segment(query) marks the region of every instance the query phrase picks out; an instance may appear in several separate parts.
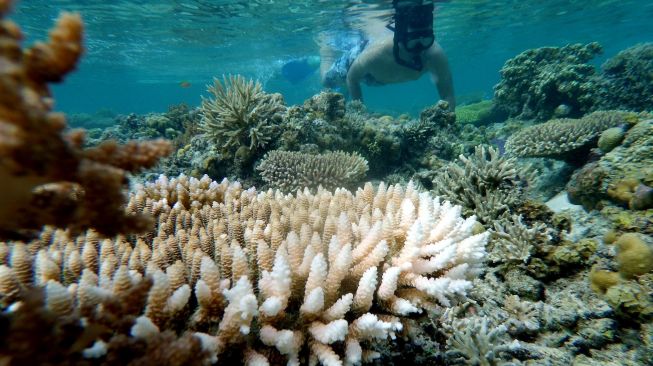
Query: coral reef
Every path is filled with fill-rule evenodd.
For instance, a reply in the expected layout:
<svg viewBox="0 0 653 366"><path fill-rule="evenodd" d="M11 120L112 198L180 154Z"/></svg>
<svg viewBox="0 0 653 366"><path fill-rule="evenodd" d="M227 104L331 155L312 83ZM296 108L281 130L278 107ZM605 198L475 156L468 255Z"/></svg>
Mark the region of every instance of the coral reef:
<svg viewBox="0 0 653 366"><path fill-rule="evenodd" d="M595 78L596 71L589 61L602 52L602 48L598 43L594 42L586 45L578 44L567 45L563 47L546 47L528 50L507 61L501 69L501 80L494 88L494 101L497 109L511 116L526 119L547 120L553 117L556 109L565 109L564 117L579 117L595 108L599 102L597 91L600 82Z"/></svg>
<svg viewBox="0 0 653 366"><path fill-rule="evenodd" d="M26 230L37 229L46 224L79 229L93 227L103 234L146 230L151 222L143 215L124 215L122 207L124 202L123 191L127 184L127 173L153 166L159 159L170 152L170 144L164 141L134 142L121 146L113 142L106 142L94 148L83 150L84 136L82 131L63 132L66 125L64 115L52 111L53 101L47 84L61 81L65 75L74 69L83 50L82 41L83 26L79 15L63 13L52 31L48 43L37 43L27 50L21 49L20 43L22 36L17 25L3 18L0 24L0 134L0 179L3 183L3 189L0 193L0 236L28 235ZM0 17L5 18L11 4L4 0L0 5Z"/></svg>
<svg viewBox="0 0 653 366"><path fill-rule="evenodd" d="M503 223L497 220L494 224L493 236L495 237L488 248L488 258L493 262L497 263L499 262L511 265L522 263L527 263L529 259L535 250L535 244L548 241L550 239L545 226L540 223L530 227L524 224L521 216L513 215L510 220Z"/></svg>
<svg viewBox="0 0 653 366"><path fill-rule="evenodd" d="M468 147L464 143L465 139L459 139L458 136L461 131L456 124L456 117L455 113L449 110L449 104L445 101L440 101L434 105L426 108L420 113L419 121L410 121L404 124L402 133L404 142L402 148L403 161L412 160L419 156L423 158L424 154L435 156L441 159L450 160L461 154L466 153Z"/></svg>
<svg viewBox="0 0 653 366"><path fill-rule="evenodd" d="M81 51L81 22L65 14L48 41L23 52L17 27L4 20L0 26L0 180L11 188L0 195L0 364L323 364L327 365L390 364L503 365L641 365L651 364L653 307L653 118L639 109L650 108L650 44L630 48L604 64L601 76L588 62L601 50L597 43L526 51L505 64L494 100L463 106L454 114L443 101L424 109L418 119L370 113L359 101L346 104L343 94L323 91L297 106L286 107L280 95L264 93L259 83L234 75L215 81L201 107L173 106L165 113L117 116L102 114L96 126L115 125L88 134L65 130L64 117L53 112L48 83L61 80L75 65ZM172 147L177 151L154 170L144 171ZM173 139L172 143L127 141L160 137ZM560 190L575 169L567 188L570 203ZM94 126L87 116L80 116L76 124ZM131 181L132 192L126 205L123 191ZM4 17L10 2L0 0L0 13ZM367 173L375 181L359 186ZM537 125L537 120L558 119Z"/></svg>
<svg viewBox="0 0 653 366"><path fill-rule="evenodd" d="M610 206L615 204L635 210L647 210L653 208L653 170L650 166L650 162L653 157L653 122L647 114L637 114L636 124L626 132L622 142L608 152L585 165L574 173L567 185L570 200L574 203L580 203L587 209L602 209L607 217L612 217L615 224L629 232L634 228L626 229L634 221L640 220L633 217L627 219L627 215L639 215L634 212L627 213ZM639 229L646 231L646 224ZM643 212L641 217L646 217L647 213Z"/></svg>
<svg viewBox="0 0 653 366"><path fill-rule="evenodd" d="M613 127L609 128L601 133L597 143L597 145L603 153L608 153L616 147L621 143L625 135L625 130L621 127Z"/></svg>
<svg viewBox="0 0 653 366"><path fill-rule="evenodd" d="M615 242L618 252L616 257L620 274L625 278L628 279L653 271L653 250L649 244L639 235L634 233L627 233L620 236Z"/></svg>
<svg viewBox="0 0 653 366"><path fill-rule="evenodd" d="M600 134L608 128L627 124L639 118L633 113L618 111L597 111L578 119L554 119L542 124L538 124L521 130L511 136L507 141L505 147L507 153L522 157L547 157L571 161L575 162L579 160L584 163L583 159L590 148L594 147Z"/></svg>
<svg viewBox="0 0 653 366"><path fill-rule="evenodd" d="M331 92L322 92L304 101L304 109L311 111L313 114L312 118L319 118L328 121L333 121L345 117L345 99L343 94Z"/></svg>
<svg viewBox="0 0 653 366"><path fill-rule="evenodd" d="M488 318L478 317L455 322L452 324L453 332L452 336L447 340L449 349L446 357L454 364L480 365L485 366L498 365L501 359L501 354L507 352L510 346L500 341L507 330L506 326L500 325L488 330Z"/></svg>
<svg viewBox="0 0 653 366"><path fill-rule="evenodd" d="M607 198L606 193L602 190L603 182L608 176L609 172L599 166L599 162L592 162L585 165L581 168L575 171L566 185L567 196L570 202L574 204L579 204L588 210L600 208L604 199Z"/></svg>
<svg viewBox="0 0 653 366"><path fill-rule="evenodd" d="M207 139L211 141L221 149L225 160L237 159L245 164L250 163L258 156L258 152L267 145L279 135L278 125L281 121L286 108L281 94L268 94L263 91L262 86L258 81L247 80L241 75L230 75L224 77L222 82L218 79L214 79L214 84L207 87L212 97L202 99L201 107L201 128Z"/></svg>
<svg viewBox="0 0 653 366"><path fill-rule="evenodd" d="M616 248L616 271L612 271L613 265L605 260L601 263L593 266L589 276L591 288L602 296L620 318L638 321L649 322L653 319L653 275L653 249L652 243L646 241L652 239L642 234L626 233L617 238L613 243ZM610 236L616 236L614 232Z"/></svg>
<svg viewBox="0 0 653 366"><path fill-rule="evenodd" d="M258 165L256 169L260 171L261 177L270 187L287 193L291 193L308 188L314 190L321 186L328 191L337 188L347 188L352 189L363 180L368 169L367 161L356 153L350 154L340 151L314 155L287 151L275 150L267 153Z"/></svg>
<svg viewBox="0 0 653 366"><path fill-rule="evenodd" d="M130 347L141 347L134 357L143 356L145 346L168 334L169 339L199 339L201 347L213 361L329 364L358 363L379 357L373 344L402 335L412 318L426 310L451 306L463 301L474 280L482 271L488 233L473 234L474 218L462 219L461 208L416 191L412 185L373 188L369 183L353 194L346 190L302 192L294 196L272 191L243 190L239 183L211 181L207 176L199 180L182 176L171 180L163 176L156 181L137 188L131 196L127 211L152 213L157 219L157 229L141 235L101 240L93 230L76 237L65 231L46 228L38 239L27 244L19 242L1 243L5 248L0 257L0 295L10 303L6 309L22 308L15 301L25 301L23 289L45 286L45 309L63 319L68 315L111 320L122 325L114 332L103 332L79 339L70 333L67 351L75 357L96 357L99 362L128 358ZM114 306L129 307L122 317L112 319ZM16 333L33 325L14 323ZM8 357L30 356L2 353ZM198 349L194 340L189 349Z"/></svg>
<svg viewBox="0 0 653 366"><path fill-rule="evenodd" d="M641 183L640 180L633 178L625 178L608 187L607 194L613 201L626 205L633 210L653 208L653 196L651 188Z"/></svg>
<svg viewBox="0 0 653 366"><path fill-rule="evenodd" d="M488 224L510 216L510 212L525 201L525 191L528 186L529 175L521 172L515 164L517 159L499 155L498 150L491 147L477 146L473 156L460 155L458 162L449 163L437 174L433 182L433 189L434 193L462 206L466 213L476 215L481 223Z"/></svg>
<svg viewBox="0 0 653 366"><path fill-rule="evenodd" d="M149 113L145 115L130 114L105 117L101 114L99 118L103 119L110 118L109 126L102 129L92 128L88 131L89 138L85 142L85 146L95 146L106 140L114 139L123 143L133 139L138 140L161 138L171 139L174 147L178 148L187 144L191 137L200 133L199 124L200 117L197 109L191 109L187 104L170 105L165 113ZM79 127L89 128L85 123Z"/></svg>
<svg viewBox="0 0 653 366"><path fill-rule="evenodd" d="M601 68L603 81L601 91L603 98L604 108L633 110L634 111L653 111L653 43L643 43L631 47L622 51L602 64Z"/></svg>
<svg viewBox="0 0 653 366"><path fill-rule="evenodd" d="M283 131L277 145L280 150L299 151L309 153L317 153L329 150L346 149L351 149L355 144L357 132L360 128L364 119L365 111L363 106L352 107L352 103L346 108L344 96L340 93L328 92L322 92L306 100L302 105L289 107L283 121Z"/></svg>

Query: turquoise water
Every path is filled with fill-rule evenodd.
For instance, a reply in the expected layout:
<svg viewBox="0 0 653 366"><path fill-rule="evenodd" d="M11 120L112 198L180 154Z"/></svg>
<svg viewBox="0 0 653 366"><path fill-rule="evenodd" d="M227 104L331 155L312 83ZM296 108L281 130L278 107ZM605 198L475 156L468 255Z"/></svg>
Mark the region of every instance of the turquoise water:
<svg viewBox="0 0 653 366"><path fill-rule="evenodd" d="M80 12L87 27L86 38L87 52L78 70L54 90L59 110L66 112L93 112L105 108L120 113L162 112L170 105L183 102L196 106L214 76L239 73L262 81L267 91L282 93L288 104L300 103L321 89L317 72L294 86L280 75L281 66L290 59L319 54L315 38L320 32L344 30L358 27L364 19L373 18L386 21L390 8L389 1L323 1L258 0L254 1L162 0L158 1L26 0L19 3L12 18L21 24L29 43L43 38L59 12L65 10ZM459 102L491 97L493 85L499 80L498 71L506 60L529 48L596 41L604 45L604 54L596 60L597 64L634 44L651 40L653 33L653 2L637 0L522 0L500 1L478 0L455 0L437 4L435 20L436 37L448 54ZM417 112L437 99L437 93L427 76L415 82L381 87L364 87L365 102L372 110L389 113ZM184 80L191 84L186 89L179 86Z"/></svg>

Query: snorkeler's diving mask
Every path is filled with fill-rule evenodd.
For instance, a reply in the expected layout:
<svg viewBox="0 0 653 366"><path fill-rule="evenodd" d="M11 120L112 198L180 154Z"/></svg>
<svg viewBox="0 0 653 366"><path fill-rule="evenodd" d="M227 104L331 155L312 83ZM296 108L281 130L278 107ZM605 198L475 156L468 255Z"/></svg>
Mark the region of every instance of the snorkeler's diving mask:
<svg viewBox="0 0 653 366"><path fill-rule="evenodd" d="M408 52L417 53L426 50L434 43L433 22L433 15L434 5L432 1L424 0L394 0L393 5L395 12L394 40L395 44L401 44Z"/></svg>

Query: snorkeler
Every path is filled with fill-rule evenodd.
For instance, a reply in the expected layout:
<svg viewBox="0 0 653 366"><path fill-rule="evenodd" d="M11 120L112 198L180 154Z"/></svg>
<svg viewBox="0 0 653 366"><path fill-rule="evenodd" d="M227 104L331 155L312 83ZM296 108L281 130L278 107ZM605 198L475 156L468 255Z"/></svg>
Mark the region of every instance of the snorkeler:
<svg viewBox="0 0 653 366"><path fill-rule="evenodd" d="M447 58L442 48L435 40L433 29L433 14L434 6L432 0L393 0L394 13L394 27L386 26L394 32L381 35L375 42L370 41L375 35L368 34L352 44L348 51L336 59L333 47L325 47L325 41L321 46L321 75L323 85L330 88L346 86L352 99L362 101L361 82L374 86L411 81L419 78L428 71L436 85L440 98L448 102L450 110L455 110L455 99L451 74Z"/></svg>

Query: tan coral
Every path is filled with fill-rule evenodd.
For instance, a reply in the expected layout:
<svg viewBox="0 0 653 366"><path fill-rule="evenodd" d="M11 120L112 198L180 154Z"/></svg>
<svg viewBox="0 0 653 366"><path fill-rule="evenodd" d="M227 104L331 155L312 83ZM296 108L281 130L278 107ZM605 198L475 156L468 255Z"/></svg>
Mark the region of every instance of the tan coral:
<svg viewBox="0 0 653 366"><path fill-rule="evenodd" d="M299 362L303 350L319 363L372 360L379 355L370 351L371 344L393 338L401 331L405 315L457 303L471 286L471 280L482 271L488 233L473 234L475 218L461 218L461 208L419 192L412 184L406 187L380 185L376 190L370 184L354 193L342 189L285 195L278 191L243 190L240 184L226 181L220 183L183 177L176 178L160 177L157 181L136 188L129 206L131 210L153 210L159 230L137 237L117 237L99 241L89 232L70 239L57 230L49 247L38 241L32 253L24 244L11 243L11 270L4 269L2 289L14 293L12 279L34 272L37 261L40 268L57 267L35 277L38 286L49 284L53 291L64 287L54 280L55 274L78 273L69 263L82 263L81 275L70 294L74 308L69 308L66 295L51 304L58 313L102 314L105 303L121 303L135 311L130 326L138 319L141 325L133 329L140 337L158 337L172 325L205 332L200 336L218 359L248 356L252 361ZM188 208L175 199L180 191L187 192L192 201ZM212 236L215 242L212 246L201 245L201 235ZM243 235L232 230L239 226ZM247 345L262 345L247 350Z"/></svg>
<svg viewBox="0 0 653 366"><path fill-rule="evenodd" d="M555 119L526 128L514 134L506 141L505 148L508 153L516 156L527 157L543 157L566 158L584 148L595 146L599 136L604 130L623 124L627 124L629 119L637 116L636 114L622 111L597 111L578 119Z"/></svg>
<svg viewBox="0 0 653 366"><path fill-rule="evenodd" d="M367 161L356 153L347 153L340 151L330 152L322 154L308 154L297 152L274 150L266 154L257 167L264 181L272 187L287 192L294 192L308 188L314 190L319 186L329 190L341 187L353 188L364 179L368 169Z"/></svg>

